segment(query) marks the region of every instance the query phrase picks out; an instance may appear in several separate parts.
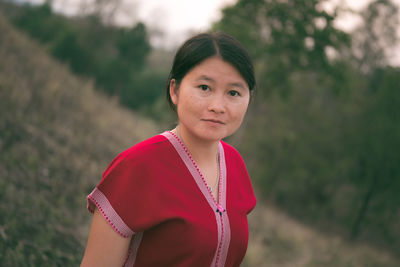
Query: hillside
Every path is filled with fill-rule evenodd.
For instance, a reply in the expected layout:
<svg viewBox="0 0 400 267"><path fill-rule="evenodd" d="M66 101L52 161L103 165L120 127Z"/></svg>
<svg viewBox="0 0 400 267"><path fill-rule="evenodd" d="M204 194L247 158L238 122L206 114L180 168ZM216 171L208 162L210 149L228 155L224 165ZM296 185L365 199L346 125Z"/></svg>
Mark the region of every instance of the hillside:
<svg viewBox="0 0 400 267"><path fill-rule="evenodd" d="M35 43L13 30L0 13L0 199L0 266L76 266L80 260L86 240L90 218L85 209L86 203L85 197L99 180L101 173L117 153L150 135L157 133L157 127L152 123L119 106L117 101L109 99L94 91L91 81L74 77L66 67L55 62Z"/></svg>
<svg viewBox="0 0 400 267"><path fill-rule="evenodd" d="M111 100L95 91L91 81L71 75L67 68L51 59L40 46L13 29L0 14L0 238L0 266L77 266L81 259L88 232L90 216L85 209L85 196L99 180L101 173L113 157L120 151L149 136L161 131L155 124L119 106L116 100ZM280 212L259 202L258 206L250 216L251 234L248 253L242 266L400 266L400 261L385 252L360 244L347 242L339 237L324 235L315 231Z"/></svg>
<svg viewBox="0 0 400 267"><path fill-rule="evenodd" d="M289 216L272 207L259 204L250 217L249 224L252 226L250 230L251 238L243 267L294 267L375 267L393 267L400 266L400 260L395 257L386 251L371 247L362 243L350 242L336 235L330 235L318 232L306 225L300 223Z"/></svg>

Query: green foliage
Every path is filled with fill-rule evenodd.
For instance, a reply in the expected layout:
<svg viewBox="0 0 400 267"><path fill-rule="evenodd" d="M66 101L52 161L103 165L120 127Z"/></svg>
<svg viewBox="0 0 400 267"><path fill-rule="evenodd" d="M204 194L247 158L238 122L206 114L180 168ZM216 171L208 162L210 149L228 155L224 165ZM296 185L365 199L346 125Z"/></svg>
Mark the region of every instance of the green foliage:
<svg viewBox="0 0 400 267"><path fill-rule="evenodd" d="M47 3L35 8L28 6L24 9L21 10L21 14L15 21L16 26L24 28L26 32L33 36L42 42L48 42L52 40L58 36L60 32L57 30L65 28L62 22L52 15L51 6Z"/></svg>
<svg viewBox="0 0 400 267"><path fill-rule="evenodd" d="M394 3L390 0L377 0L371 2L360 14L364 22L359 28L354 31L354 43L353 48L355 57L357 60L358 67L362 72L370 74L377 68L383 67L387 64L388 56L386 51L391 48L395 48L399 40L398 26L400 22L399 10L399 6Z"/></svg>
<svg viewBox="0 0 400 267"><path fill-rule="evenodd" d="M253 58L257 58L258 79L263 91L268 94L272 91L278 91L282 96L287 96L295 85L289 83L290 77L294 72L306 70L329 74L333 71L340 76L340 68L336 68L332 61L327 57L327 50L338 51L349 46L349 36L333 26L334 15L330 15L320 8L320 0L301 1L257 0L239 0L237 4L224 9L221 21L214 25L214 29L228 32L240 40L249 50Z"/></svg>
<svg viewBox="0 0 400 267"><path fill-rule="evenodd" d="M386 46L397 43L395 32L398 28L397 9L389 0L373 1L361 14L365 25L350 36L335 28L333 23L339 13L328 14L321 7L322 0L298 1L264 0L239 0L236 4L223 10L223 18L213 27L236 36L248 49L255 62L259 87L259 93L250 109L245 129L237 139L257 188L267 201L274 203L296 217L326 232L334 231L356 239L365 240L400 253L399 213L400 168L398 148L400 144L399 100L400 69L388 67L384 51ZM78 172L80 164L63 166L73 155L64 145L72 142L75 150L94 158L109 155L110 147L107 151L93 149L94 140L98 140L99 147L110 142L114 127L105 127L112 130L104 135L104 139L94 136L86 137L88 129L69 133L66 118L82 119L81 114L67 113L60 119L54 109L69 104L75 108L88 105L88 101L77 104L70 98L50 90L43 96L29 90L8 101L9 94L4 95L0 115L7 117L0 120L0 146L8 155L0 157L0 173L2 177L14 177L0 180L0 203L13 203L13 208L0 204L4 218L16 217L9 222L0 218L0 238L6 241L0 244L0 255L5 255L11 263L24 266L24 262L63 264L67 262L78 262L77 254L82 248L82 241L77 245L78 237L71 233L76 222L65 221L63 227L54 232L51 225L62 220L63 214L47 207L53 205L63 206L76 193L82 197L85 190L75 193L75 187L63 187L60 181L75 177L90 176ZM53 14L47 5L36 8L28 8L14 16L15 24L45 44L51 53L69 64L74 72L95 78L95 83L107 93L117 95L122 103L161 120L173 120L167 115L163 92L166 71L157 67L167 60L162 56L149 68L146 56L152 52L147 42L146 29L143 23L129 29L118 29L102 24L97 16L69 20ZM315 259L309 266L351 264L351 260L343 260L339 254L327 259ZM289 249L295 256L298 248L276 238L273 242L279 249ZM62 247L58 238L46 235L46 231L65 239L69 249L51 250L51 247ZM17 78L9 82L3 77L0 92L13 92L10 86ZM35 88L48 88L34 79L25 82ZM71 210L83 205L73 198L70 205ZM77 136L88 143L82 146L73 143ZM46 105L54 108L36 113L32 111ZM56 127L45 127L51 122L55 122L57 117L62 122ZM29 214L31 208L44 210L38 215ZM38 243L32 244L25 235L32 235ZM20 70L9 71L5 77L19 74ZM98 112L109 104L91 107ZM23 183L22 177L32 178L34 182ZM65 85L63 92L68 92L75 86ZM60 198L56 203L50 203L47 198ZM18 190L21 199L13 201ZM30 191L41 192L33 198ZM70 79L59 78L56 84ZM26 217L35 224L24 223ZM119 140L122 136L114 136L111 140ZM103 121L94 125L109 125ZM96 116L106 116L109 111ZM31 146L37 143L41 149ZM50 162L42 166L42 160ZM19 109L12 108L17 102ZM49 182L48 175L55 178ZM59 151L68 151L60 156ZM42 113L49 117L40 118ZM30 57L25 55L20 61ZM135 126L128 131L140 128Z"/></svg>
<svg viewBox="0 0 400 267"><path fill-rule="evenodd" d="M90 52L79 44L77 37L73 32L66 32L63 36L56 40L51 50L53 56L63 61L68 63L72 71L76 73L89 73L92 67L93 69L91 56Z"/></svg>
<svg viewBox="0 0 400 267"><path fill-rule="evenodd" d="M146 26L142 23L138 23L134 28L130 29L125 29L123 28L119 30L117 40L117 46L119 54L119 58L120 58L126 61L131 61L136 67L140 68L141 65L145 63L143 55L147 55L150 49L149 45L146 40Z"/></svg>
<svg viewBox="0 0 400 267"><path fill-rule="evenodd" d="M299 218L318 227L324 231L338 231L344 235L365 240L390 248L398 254L400 245L399 219L400 161L396 147L400 146L399 98L400 70L387 67L384 49L390 44L396 43L395 31L399 26L397 8L387 0L374 1L361 13L364 23L362 30L351 36L335 28L333 23L339 13L328 14L321 7L322 1L239 0L236 4L223 10L223 18L214 25L214 29L228 32L238 38L249 50L255 62L259 86L259 92L250 110L249 117L240 147L244 153L257 186L265 198Z"/></svg>
<svg viewBox="0 0 400 267"><path fill-rule="evenodd" d="M130 28L120 28L103 24L99 18L94 15L83 18L70 19L52 13L51 8L48 3L38 6L23 6L13 17L14 24L47 46L54 57L68 64L74 73L89 77L93 77L96 82L97 88L103 89L107 94L119 96L121 104L137 109L142 106L153 104L160 93L156 94L154 90L154 85L159 83L159 79L154 80L150 75L146 75L146 59L152 48L148 42L146 26L141 22Z"/></svg>
<svg viewBox="0 0 400 267"><path fill-rule="evenodd" d="M94 91L92 83L76 78L63 66L50 59L43 49L11 27L0 12L0 58L4 64L0 64L0 262L0 266L78 266L82 257L87 236L89 232L90 216L86 209L86 196L101 179L101 173L118 153L139 141L157 132L153 124L122 108L115 102Z"/></svg>
<svg viewBox="0 0 400 267"><path fill-rule="evenodd" d="M147 107L152 107L156 100L156 99L160 97L161 93L163 97L165 81L165 73L160 73L148 71L143 71L137 74L134 82L128 86L124 87L121 93L121 103L133 109L137 109ZM150 103L149 98L151 101Z"/></svg>
<svg viewBox="0 0 400 267"><path fill-rule="evenodd" d="M355 218L351 235L355 236L360 232L361 222L365 220L370 223L370 227L376 228L375 232L379 233L379 239L389 240L393 244L398 237L399 233L395 226L399 220L398 209L400 206L400 198L398 194L400 190L400 167L399 169L400 156L398 152L393 148L400 147L400 112L398 108L400 105L400 92L397 87L400 83L400 69L387 68L385 69L378 69L371 75L369 84L373 86L366 92L367 96L367 101L366 106L361 115L357 130L360 134L353 141L355 163L353 172L350 180L359 190L360 204L356 207L358 211Z"/></svg>

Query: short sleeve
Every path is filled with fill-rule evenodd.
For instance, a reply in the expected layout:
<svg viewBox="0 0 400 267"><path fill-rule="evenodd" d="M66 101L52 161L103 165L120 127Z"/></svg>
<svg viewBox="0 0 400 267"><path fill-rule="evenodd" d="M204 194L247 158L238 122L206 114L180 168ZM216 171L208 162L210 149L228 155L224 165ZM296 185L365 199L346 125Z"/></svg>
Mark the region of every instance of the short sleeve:
<svg viewBox="0 0 400 267"><path fill-rule="evenodd" d="M242 188L243 188L245 193L244 193L246 197L245 196L246 201L248 204L247 214L248 214L255 208L257 201L255 195L250 178L246 167L242 158L240 156L242 167L244 174L242 177L244 178L243 180L243 184Z"/></svg>
<svg viewBox="0 0 400 267"><path fill-rule="evenodd" d="M96 206L103 216L116 232L125 237L129 237L138 232L143 231L153 223L155 219L149 211L150 208L155 206L155 200L150 198L148 192L154 190L151 185L151 181L148 171L148 164L143 164L143 160L135 153L123 152L111 162L107 169L103 172L103 176L101 181L87 197L88 204L87 208L92 213Z"/></svg>
<svg viewBox="0 0 400 267"><path fill-rule="evenodd" d="M230 183L235 190L232 194L235 200L237 199L240 200L240 205L244 212L248 215L255 207L257 202L251 181L245 164L243 159L240 154L235 148L224 142L223 143L226 152L227 164L227 169L230 180L231 179Z"/></svg>

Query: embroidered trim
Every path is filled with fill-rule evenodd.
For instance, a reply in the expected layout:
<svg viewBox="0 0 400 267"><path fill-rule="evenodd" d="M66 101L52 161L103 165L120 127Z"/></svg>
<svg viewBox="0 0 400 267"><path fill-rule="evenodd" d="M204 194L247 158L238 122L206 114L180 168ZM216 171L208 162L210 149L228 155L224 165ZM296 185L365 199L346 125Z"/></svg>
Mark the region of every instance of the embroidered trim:
<svg viewBox="0 0 400 267"><path fill-rule="evenodd" d="M137 232L132 238L129 249L128 256L123 266L125 267L129 267L134 266L134 264L136 260L138 250L143 236L143 232Z"/></svg>
<svg viewBox="0 0 400 267"><path fill-rule="evenodd" d="M188 169L189 170L202 193L207 200L210 206L214 211L218 232L218 239L217 249L212 262L211 266L219 266L223 267L225 264L229 248L231 234L230 229L229 218L226 210L226 190L227 183L226 178L226 167L224 151L222 144L219 142L219 158L220 170L219 193L219 200L220 204L216 201L208 187L207 184L202 176L200 171L186 147L179 138L174 133L167 131L161 134L168 139L178 153ZM217 212L219 209L219 205L225 208L224 212Z"/></svg>
<svg viewBox="0 0 400 267"><path fill-rule="evenodd" d="M185 164L192 176L198 187L208 202L210 206L213 210L216 210L217 206L216 207L215 199L213 198L211 193L209 193L209 189L208 188L202 180L197 170L188 156L184 149L184 146L181 145L171 132L167 131L162 134L162 135L166 137L170 142L178 153L181 158Z"/></svg>
<svg viewBox="0 0 400 267"><path fill-rule="evenodd" d="M223 233L223 237L219 254L219 262L218 260L219 266L224 266L225 264L228 253L231 236L230 224L228 216L226 211L222 217L222 221L223 227L222 226Z"/></svg>
<svg viewBox="0 0 400 267"><path fill-rule="evenodd" d="M126 238L132 236L134 233L125 223L122 219L114 209L109 201L105 195L96 187L87 197L88 204L87 207L90 213L94 213L94 205L96 206L106 220L117 233Z"/></svg>
<svg viewBox="0 0 400 267"><path fill-rule="evenodd" d="M171 132L170 132L175 138L179 143L189 158L192 163L192 164L196 170L211 196L214 202L217 207L216 212L219 212L221 216L224 210L222 206L217 202L212 192L200 170L190 153L185 145L182 141L175 133ZM220 188L222 180L221 173L221 160L218 161L219 169L219 183L218 181L219 187L218 194L218 198L221 199L221 192ZM221 153L220 148L218 145L218 154L222 154ZM219 156L218 158L220 159L220 155Z"/></svg>
<svg viewBox="0 0 400 267"><path fill-rule="evenodd" d="M221 177L225 177L221 184L221 195L224 196L220 201L223 207L225 207L225 211L222 217L223 229L223 236L220 253L219 254L219 261L217 262L220 266L224 266L225 264L228 253L231 236L230 224L228 215L226 202L227 188L227 175L226 162L224 150L222 145L220 142L220 159L222 164L221 169Z"/></svg>

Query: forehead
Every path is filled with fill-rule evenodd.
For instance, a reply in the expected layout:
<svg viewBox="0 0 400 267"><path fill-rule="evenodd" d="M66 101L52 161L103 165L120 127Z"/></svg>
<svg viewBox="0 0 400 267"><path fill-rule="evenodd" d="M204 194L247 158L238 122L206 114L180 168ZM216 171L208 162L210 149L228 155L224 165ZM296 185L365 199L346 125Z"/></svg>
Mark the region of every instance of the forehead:
<svg viewBox="0 0 400 267"><path fill-rule="evenodd" d="M226 61L225 61L219 57L211 57L201 62L188 72L184 78L199 80L207 80L217 82L242 83L247 87L247 84L244 79L239 72L233 65Z"/></svg>

